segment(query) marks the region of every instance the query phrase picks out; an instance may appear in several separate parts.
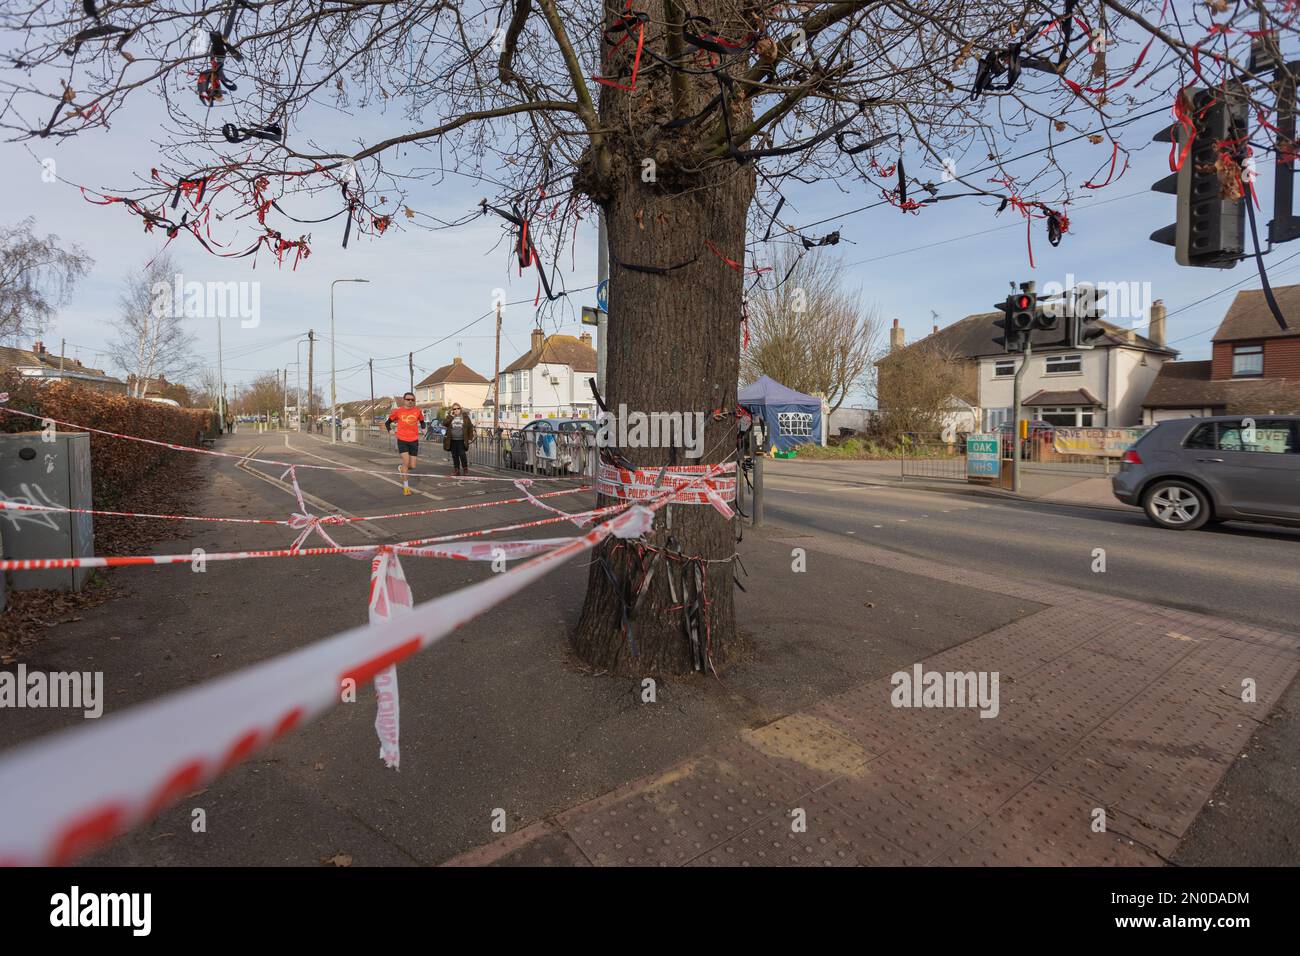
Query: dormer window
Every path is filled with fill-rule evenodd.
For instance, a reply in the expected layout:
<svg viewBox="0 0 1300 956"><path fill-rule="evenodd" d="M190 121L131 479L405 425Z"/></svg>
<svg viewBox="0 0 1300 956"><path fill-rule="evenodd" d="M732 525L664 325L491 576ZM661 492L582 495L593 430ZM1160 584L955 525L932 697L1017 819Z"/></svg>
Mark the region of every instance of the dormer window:
<svg viewBox="0 0 1300 956"><path fill-rule="evenodd" d="M1233 347L1233 358L1232 377L1259 377L1263 375L1263 345L1240 345Z"/></svg>

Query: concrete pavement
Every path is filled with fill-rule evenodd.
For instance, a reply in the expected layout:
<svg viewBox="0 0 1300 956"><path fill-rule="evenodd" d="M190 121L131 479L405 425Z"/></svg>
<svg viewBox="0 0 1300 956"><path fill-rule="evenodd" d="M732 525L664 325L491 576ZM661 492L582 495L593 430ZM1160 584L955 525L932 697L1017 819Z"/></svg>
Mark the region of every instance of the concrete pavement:
<svg viewBox="0 0 1300 956"><path fill-rule="evenodd" d="M997 671L1003 696L996 716L986 718L970 707L898 707L891 678L883 675L803 709L701 748L684 761L543 820L523 832L457 858L456 864L570 863L580 865L1159 865L1171 858L1226 770L1300 670L1300 637L1054 585L1030 585L829 536L776 530L764 533L765 542L803 546L817 565L854 562L1048 605L1042 610L919 661L924 672ZM1243 702L1242 682L1249 680L1258 696Z"/></svg>

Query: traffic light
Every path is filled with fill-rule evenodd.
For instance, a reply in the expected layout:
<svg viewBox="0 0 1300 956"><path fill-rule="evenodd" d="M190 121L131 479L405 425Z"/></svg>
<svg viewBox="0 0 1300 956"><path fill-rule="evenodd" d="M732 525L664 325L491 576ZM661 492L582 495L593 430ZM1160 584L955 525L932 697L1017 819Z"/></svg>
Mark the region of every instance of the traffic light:
<svg viewBox="0 0 1300 956"><path fill-rule="evenodd" d="M1002 330L1002 334L994 336L994 342L1002 346L1006 352L1024 352L1026 336L1033 326L1036 308L1036 294L1025 291L1010 293L1003 302L994 306L1005 314L1002 318L995 320L994 324Z"/></svg>
<svg viewBox="0 0 1300 956"><path fill-rule="evenodd" d="M1075 289L1067 320L1069 327L1066 344L1071 348L1080 349L1090 349L1095 347L1096 340L1106 335L1106 329L1100 325L1102 310L1098 300L1104 293L1099 294L1092 285L1081 285Z"/></svg>
<svg viewBox="0 0 1300 956"><path fill-rule="evenodd" d="M995 304L996 308L1004 313L1003 318L997 319L994 323L1003 333L994 337L994 342L1002 346L1006 352L1024 352L1029 333L1034 329L1052 329L1056 327L1056 316L1046 314L1038 304L1033 281L1020 284L1020 291L1009 294L1004 302Z"/></svg>
<svg viewBox="0 0 1300 956"><path fill-rule="evenodd" d="M1244 253L1245 198L1223 199L1218 163L1221 152L1237 151L1247 132L1247 94L1238 84L1221 90L1191 89L1184 94L1186 122L1179 122L1156 134L1154 141L1171 142L1173 155L1181 159L1178 171L1154 183L1151 189L1177 196L1175 223L1152 232L1151 240L1174 246L1176 263L1182 266L1232 268Z"/></svg>

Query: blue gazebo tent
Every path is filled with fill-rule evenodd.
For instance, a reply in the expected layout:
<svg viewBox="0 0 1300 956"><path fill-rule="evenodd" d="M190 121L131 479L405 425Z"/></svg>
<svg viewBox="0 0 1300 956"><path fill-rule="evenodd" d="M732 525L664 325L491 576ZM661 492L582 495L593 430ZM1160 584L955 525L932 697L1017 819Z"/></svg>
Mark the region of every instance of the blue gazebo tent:
<svg viewBox="0 0 1300 956"><path fill-rule="evenodd" d="M739 392L738 403L765 422L769 440L779 451L788 451L793 446L806 443L820 444L822 432L822 403L819 398L801 393L787 387L767 376L763 376Z"/></svg>

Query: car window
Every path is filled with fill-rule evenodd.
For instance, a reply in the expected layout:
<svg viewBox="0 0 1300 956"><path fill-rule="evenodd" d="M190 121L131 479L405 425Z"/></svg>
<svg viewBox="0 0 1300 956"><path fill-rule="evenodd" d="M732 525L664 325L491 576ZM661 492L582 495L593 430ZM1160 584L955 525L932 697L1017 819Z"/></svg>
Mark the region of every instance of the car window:
<svg viewBox="0 0 1300 956"><path fill-rule="evenodd" d="M1186 448L1203 449L1216 449L1216 423L1206 422L1196 426L1184 443Z"/></svg>
<svg viewBox="0 0 1300 956"><path fill-rule="evenodd" d="M1295 450L1290 423L1286 421L1245 419L1240 425L1233 423L1224 424L1220 427L1218 444L1219 450L1277 454L1291 453Z"/></svg>

